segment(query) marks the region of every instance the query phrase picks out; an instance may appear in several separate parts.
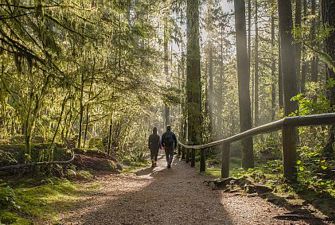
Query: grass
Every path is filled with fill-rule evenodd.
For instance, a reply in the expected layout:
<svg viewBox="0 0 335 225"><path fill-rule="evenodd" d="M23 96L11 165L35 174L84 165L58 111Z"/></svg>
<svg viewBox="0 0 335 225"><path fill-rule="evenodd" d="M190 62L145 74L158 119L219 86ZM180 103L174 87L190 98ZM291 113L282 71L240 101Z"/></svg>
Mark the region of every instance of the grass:
<svg viewBox="0 0 335 225"><path fill-rule="evenodd" d="M238 159L232 159L230 167L230 176L237 178L246 177L254 181L253 182L262 184L271 188L276 196L285 200L286 204L299 205L306 201L335 221L335 179L326 179L319 177L317 173L313 172L313 170L306 168L298 173L298 183L289 183L285 181L283 174L282 160L273 160L262 164L258 164L255 168L247 170L243 170L240 166ZM216 167L208 168L207 167L206 174L211 176L218 177L221 175L220 168Z"/></svg>
<svg viewBox="0 0 335 225"><path fill-rule="evenodd" d="M127 162L127 165L124 165L122 172L123 173L133 173L142 168L143 168L147 167L151 165L151 162L148 160L144 160L146 161L140 161L134 162L136 161L131 162Z"/></svg>
<svg viewBox="0 0 335 225"><path fill-rule="evenodd" d="M209 176L220 178L221 176L221 170L220 166L216 166L208 167L207 165L205 174ZM232 171L241 167L241 159L236 157L231 157L230 164L230 171ZM199 168L199 163L196 164L197 168Z"/></svg>
<svg viewBox="0 0 335 225"><path fill-rule="evenodd" d="M94 190L99 186L97 184L93 184L88 187L83 187L77 183L74 183L65 179L46 178L44 179L29 179L7 182L8 183L2 182L0 186L0 204L1 208L0 213L0 224L32 224L36 221L49 221L53 223L57 222L60 219L58 213L70 210L74 203L80 199L80 197Z"/></svg>

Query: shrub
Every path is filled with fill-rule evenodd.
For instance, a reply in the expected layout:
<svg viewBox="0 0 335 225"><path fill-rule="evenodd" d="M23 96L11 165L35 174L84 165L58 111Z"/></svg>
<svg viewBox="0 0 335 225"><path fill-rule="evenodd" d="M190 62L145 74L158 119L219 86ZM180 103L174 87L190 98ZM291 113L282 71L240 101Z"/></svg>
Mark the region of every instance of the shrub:
<svg viewBox="0 0 335 225"><path fill-rule="evenodd" d="M15 208L19 208L16 203L15 200L15 194L13 189L7 186L8 187L1 187L0 190L0 208L2 209Z"/></svg>

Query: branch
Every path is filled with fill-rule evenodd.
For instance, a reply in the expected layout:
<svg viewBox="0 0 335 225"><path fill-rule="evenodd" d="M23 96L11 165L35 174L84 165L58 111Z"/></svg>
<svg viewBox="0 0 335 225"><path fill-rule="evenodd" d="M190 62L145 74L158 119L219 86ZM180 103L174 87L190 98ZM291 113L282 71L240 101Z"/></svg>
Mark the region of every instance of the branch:
<svg viewBox="0 0 335 225"><path fill-rule="evenodd" d="M13 169L17 169L26 167L37 166L46 165L63 164L69 164L74 160L75 156L73 149L72 151L71 149L72 155L71 159L64 161L59 161L43 162L39 162L23 164L12 165L1 167L0 166L0 171L10 170Z"/></svg>

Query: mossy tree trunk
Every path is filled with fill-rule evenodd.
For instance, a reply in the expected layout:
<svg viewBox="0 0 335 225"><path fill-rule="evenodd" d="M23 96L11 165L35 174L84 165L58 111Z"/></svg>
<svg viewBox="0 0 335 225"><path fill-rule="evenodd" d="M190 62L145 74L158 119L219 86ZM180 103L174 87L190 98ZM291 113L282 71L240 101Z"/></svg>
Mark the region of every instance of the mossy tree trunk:
<svg viewBox="0 0 335 225"><path fill-rule="evenodd" d="M335 26L335 0L322 0L321 10L322 14L322 20L323 26L327 29L334 29ZM335 125L331 125L329 133L328 141L324 149L324 155L330 158L334 158L334 150L333 146L335 141ZM324 44L325 48L325 52L333 59L333 64L334 66L335 52L335 34L334 30L327 36ZM335 106L335 87L330 87L328 90L328 98L330 103L333 110ZM328 80L335 80L335 73L334 68L331 68L331 65L327 65L326 71Z"/></svg>
<svg viewBox="0 0 335 225"><path fill-rule="evenodd" d="M200 62L199 27L199 0L187 0L187 80L186 84L187 96L187 102L188 136L188 140L189 144L201 144L202 128L202 119L201 112L202 114L201 103L201 79ZM195 151L192 149L192 162L191 166L194 166Z"/></svg>
<svg viewBox="0 0 335 225"><path fill-rule="evenodd" d="M248 65L249 58L248 60L247 44L246 31L245 8L245 0L234 0L235 14L236 39L237 61L238 84L239 96L240 123L240 132L250 129L252 126L251 115L250 92L249 83L250 85L250 69ZM242 141L242 167L246 169L254 167L253 142L252 138L247 138Z"/></svg>
<svg viewBox="0 0 335 225"><path fill-rule="evenodd" d="M298 109L296 102L291 101L291 98L297 95L297 85L296 68L295 47L292 32L293 23L292 14L292 6L290 0L278 0L279 23L280 37L281 59L280 63L282 75L284 102L284 116L289 116ZM284 172L285 177L289 180L294 181L296 180L296 149L297 133L296 128L291 126L283 127L283 150Z"/></svg>

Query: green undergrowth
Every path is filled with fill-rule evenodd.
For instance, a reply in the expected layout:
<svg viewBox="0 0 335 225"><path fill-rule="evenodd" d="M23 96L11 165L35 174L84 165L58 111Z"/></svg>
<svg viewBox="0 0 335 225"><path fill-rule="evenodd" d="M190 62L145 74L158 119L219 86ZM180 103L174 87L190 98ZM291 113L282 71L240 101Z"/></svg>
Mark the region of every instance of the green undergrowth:
<svg viewBox="0 0 335 225"><path fill-rule="evenodd" d="M325 178L324 174L320 173L316 170L312 169L306 165L302 165L302 163L298 161L298 181L295 183L286 182L283 175L283 168L281 160L273 160L257 165L254 169L245 170L237 167L233 167L230 172L231 177L239 178L246 177L254 182L270 187L275 195L283 199L289 204L295 205L300 202L307 202L311 204L316 208L331 218L335 220L335 177ZM206 174L219 178L221 174L219 169L221 168L215 167L213 168L207 168Z"/></svg>
<svg viewBox="0 0 335 225"><path fill-rule="evenodd" d="M221 177L221 170L220 166L221 162L217 160L210 159L206 161L207 165L206 166L206 170L205 175L215 177ZM236 157L231 157L230 162L230 171L237 169L241 167L241 159ZM196 165L197 169L201 168L200 167L200 165L198 162Z"/></svg>
<svg viewBox="0 0 335 225"><path fill-rule="evenodd" d="M127 161L123 162L123 168L122 173L132 173L137 171L138 170L146 167L151 166L151 162L148 160L143 160L139 161Z"/></svg>
<svg viewBox="0 0 335 225"><path fill-rule="evenodd" d="M67 211L72 208L74 203L78 201L80 197L94 191L99 185L94 183L85 186L85 189L82 185L70 181L66 179L50 178L45 178L43 179L32 179L12 180L7 182L3 181L0 181L0 224L32 224L36 221L48 221L55 224L59 219L59 213Z"/></svg>
<svg viewBox="0 0 335 225"><path fill-rule="evenodd" d="M335 199L335 179L325 179L321 177L321 175L316 173L314 174L310 171L306 169L299 171L298 176L298 182L293 184L286 182L283 176L283 168L281 160L274 160L267 163L258 165L255 168L246 170L231 165L230 175L236 178L247 177L252 178L253 181L257 183L261 183L271 188L276 192L281 193L303 193L309 191L322 197L327 196ZM221 173L220 168L216 167L206 168L206 174L216 177L220 177Z"/></svg>

